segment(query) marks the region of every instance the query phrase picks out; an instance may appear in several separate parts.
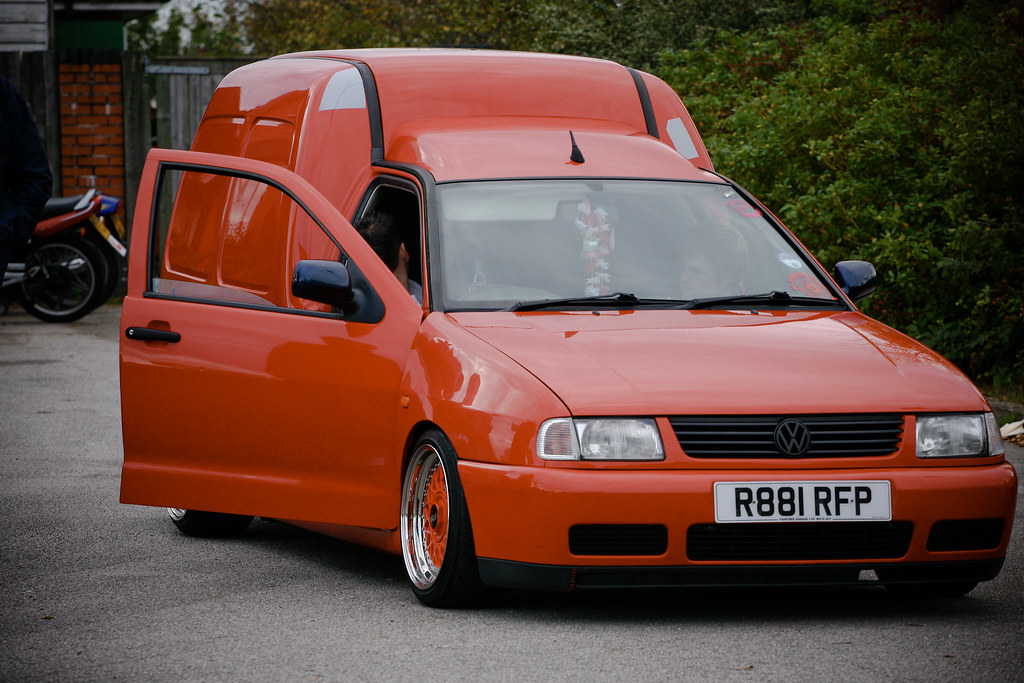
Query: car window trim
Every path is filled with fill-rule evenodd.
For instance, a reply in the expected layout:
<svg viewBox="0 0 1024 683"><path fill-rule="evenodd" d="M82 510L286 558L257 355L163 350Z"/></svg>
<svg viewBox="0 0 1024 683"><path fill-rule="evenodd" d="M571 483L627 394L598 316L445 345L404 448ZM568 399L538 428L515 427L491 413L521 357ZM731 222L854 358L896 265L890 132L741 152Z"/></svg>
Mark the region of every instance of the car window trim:
<svg viewBox="0 0 1024 683"><path fill-rule="evenodd" d="M335 236L329 231L319 217L294 192L273 178L254 172L205 164L162 160L158 162L149 219L146 262L146 280L142 298L159 300L178 301L245 309L346 320L345 316L339 312L314 311L283 306L253 304L227 300L175 295L158 292L152 288L157 270L155 244L159 237L159 201L165 180L171 171L206 173L260 182L275 188L301 207L339 251L339 261L346 265L350 262L349 256Z"/></svg>
<svg viewBox="0 0 1024 683"><path fill-rule="evenodd" d="M388 171L404 173L416 179L413 181L393 175L385 175L390 180L400 180L414 184L419 184L417 195L421 204L421 229L423 258L428 266L425 277L428 281L424 294L425 302L430 311L438 311L440 302L440 273L439 258L435 258L434 251L439 239L438 220L436 213L436 181L432 174L425 168L416 164L381 160L373 163L373 168ZM363 210L368 192L360 202L357 213Z"/></svg>
<svg viewBox="0 0 1024 683"><path fill-rule="evenodd" d="M308 310L277 306L271 304L263 305L232 301L224 299L214 299L176 295L150 291L145 291L142 296L146 299L161 300L209 305L222 306L231 308L251 310L326 318L340 320L348 322L359 322L346 319L342 313Z"/></svg>

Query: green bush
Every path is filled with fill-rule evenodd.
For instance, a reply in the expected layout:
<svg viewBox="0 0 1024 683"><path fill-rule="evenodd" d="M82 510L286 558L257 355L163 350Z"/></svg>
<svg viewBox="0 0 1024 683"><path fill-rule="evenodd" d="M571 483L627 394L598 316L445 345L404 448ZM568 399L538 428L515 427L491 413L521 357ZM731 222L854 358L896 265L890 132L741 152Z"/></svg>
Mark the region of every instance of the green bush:
<svg viewBox="0 0 1024 683"><path fill-rule="evenodd" d="M873 261L884 279L878 293L866 303L867 312L936 348L981 383L1020 386L1024 375L1024 224L1022 213L1024 153L1024 46L1021 17L1014 4L989 1L929 14L916 9L896 9L867 23L853 24L828 17L749 33L723 32L688 49L663 53L658 71L679 91L701 129L718 170L732 176L761 198L826 265L851 257Z"/></svg>

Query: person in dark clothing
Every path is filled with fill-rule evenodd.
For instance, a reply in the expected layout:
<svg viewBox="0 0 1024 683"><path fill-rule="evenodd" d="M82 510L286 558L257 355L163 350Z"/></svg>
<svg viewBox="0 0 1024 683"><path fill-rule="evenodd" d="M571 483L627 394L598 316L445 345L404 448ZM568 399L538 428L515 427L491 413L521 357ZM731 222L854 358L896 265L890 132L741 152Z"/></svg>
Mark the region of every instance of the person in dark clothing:
<svg viewBox="0 0 1024 683"><path fill-rule="evenodd" d="M23 98L10 82L0 76L0 280L5 272L13 251L28 242L41 212L52 191L52 177L43 144Z"/></svg>

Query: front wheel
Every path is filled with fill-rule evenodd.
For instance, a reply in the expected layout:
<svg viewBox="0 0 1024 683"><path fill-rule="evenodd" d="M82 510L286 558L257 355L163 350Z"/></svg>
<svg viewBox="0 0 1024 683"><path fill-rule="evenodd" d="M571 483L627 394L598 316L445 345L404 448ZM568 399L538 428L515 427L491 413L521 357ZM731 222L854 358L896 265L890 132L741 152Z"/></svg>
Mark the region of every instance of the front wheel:
<svg viewBox="0 0 1024 683"><path fill-rule="evenodd" d="M415 594L421 603L435 607L454 607L475 605L483 599L484 589L480 582L469 516L457 469L457 456L449 440L440 431L432 430L425 433L417 443L405 472L400 526L403 559Z"/></svg>

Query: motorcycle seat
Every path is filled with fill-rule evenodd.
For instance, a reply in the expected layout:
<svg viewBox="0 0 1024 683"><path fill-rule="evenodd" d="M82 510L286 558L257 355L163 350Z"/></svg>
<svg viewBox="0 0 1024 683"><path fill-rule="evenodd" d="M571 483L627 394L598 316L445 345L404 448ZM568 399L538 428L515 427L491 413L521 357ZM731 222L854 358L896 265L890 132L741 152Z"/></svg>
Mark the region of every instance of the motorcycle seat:
<svg viewBox="0 0 1024 683"><path fill-rule="evenodd" d="M85 208L95 191L91 191L88 193L65 197L56 197L48 199L39 218L40 221L49 218Z"/></svg>

